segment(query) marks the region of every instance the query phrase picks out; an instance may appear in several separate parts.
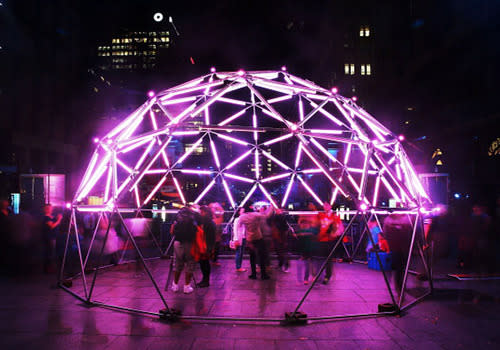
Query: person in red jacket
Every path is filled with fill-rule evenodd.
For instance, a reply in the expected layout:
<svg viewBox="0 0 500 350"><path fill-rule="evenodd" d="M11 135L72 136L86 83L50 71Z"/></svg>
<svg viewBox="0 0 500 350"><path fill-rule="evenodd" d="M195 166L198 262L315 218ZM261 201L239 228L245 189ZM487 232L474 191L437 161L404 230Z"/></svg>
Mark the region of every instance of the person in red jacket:
<svg viewBox="0 0 500 350"><path fill-rule="evenodd" d="M331 206L328 202L324 202L323 207L324 211L317 214L319 224L318 245L319 252L317 253L320 258L317 263L321 264L328 257L337 239L343 232L344 228L340 217L333 212ZM322 283L327 284L332 276L333 270L333 263L331 257L327 262L325 273ZM320 267L322 265L318 266L318 272Z"/></svg>

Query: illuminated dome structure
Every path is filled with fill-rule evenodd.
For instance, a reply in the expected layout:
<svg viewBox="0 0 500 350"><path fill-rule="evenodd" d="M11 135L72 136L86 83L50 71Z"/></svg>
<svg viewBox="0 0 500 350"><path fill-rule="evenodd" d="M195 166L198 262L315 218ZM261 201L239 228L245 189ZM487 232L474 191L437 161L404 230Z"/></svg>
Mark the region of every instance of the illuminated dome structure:
<svg viewBox="0 0 500 350"><path fill-rule="evenodd" d="M405 269L403 288L397 301L384 271L384 283L397 310L404 308L404 295L412 255L421 257L428 276L432 277L429 259L423 250L426 245L421 215L430 212L430 201L402 145L402 137L394 134L349 98L291 74L286 71L216 72L213 68L211 73L161 92L149 93L147 101L105 135L94 140L97 145L71 205L71 215L60 278L62 283L71 245L77 247L71 258L80 265L81 292L71 291L61 283L61 287L90 304L149 314L157 313L97 302L93 298L98 272L110 229L119 221L134 248L169 316L173 315L156 280L135 240L134 226L146 228L157 247L161 248L147 225L138 225L138 220L148 220L155 213L176 213L179 207L191 203L204 204L219 202L225 212L225 221L231 223L238 209L248 203L264 200L277 207L286 209L290 215L313 215L327 201L336 208L342 204L355 209L343 212L351 215L344 232L327 259L341 246L352 259L366 237L373 242L367 221L374 218L381 227L379 217L396 212L407 218L412 229ZM91 211L99 215L90 241L82 245L78 233L78 216ZM91 285L87 284L88 265L99 230L104 237ZM290 317L294 319L318 279L319 273ZM350 249L344 245L344 236L351 236ZM355 225L358 233L357 244L352 230ZM336 318L340 316L322 316L316 319ZM408 304L420 300L426 293Z"/></svg>
<svg viewBox="0 0 500 350"><path fill-rule="evenodd" d="M225 202L225 210L234 210L250 200L266 199L275 206L291 209L301 208L301 203L312 202L320 206L326 201L333 204L338 200L351 200L359 207L381 208L386 206L389 198L395 200L399 207L411 209L422 207L428 198L398 137L349 98L283 71L265 71L215 72L156 94L106 135L100 139L72 204L83 210L98 210L115 207L146 208L153 199L166 195L172 203L183 205L189 202L200 203L212 201ZM103 198L102 206L87 207L89 196Z"/></svg>

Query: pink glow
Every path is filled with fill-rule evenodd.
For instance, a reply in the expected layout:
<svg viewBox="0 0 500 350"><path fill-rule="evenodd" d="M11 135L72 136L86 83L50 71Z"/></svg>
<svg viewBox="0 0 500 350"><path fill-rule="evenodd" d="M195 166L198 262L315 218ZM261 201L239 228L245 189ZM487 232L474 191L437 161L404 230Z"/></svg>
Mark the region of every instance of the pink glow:
<svg viewBox="0 0 500 350"><path fill-rule="evenodd" d="M360 210L364 212L365 211L368 209L368 205L365 203L361 203L360 206Z"/></svg>
<svg viewBox="0 0 500 350"><path fill-rule="evenodd" d="M297 168L300 163L302 150L302 143L299 143L297 154L295 161L295 168Z"/></svg>
<svg viewBox="0 0 500 350"><path fill-rule="evenodd" d="M265 151L262 151L262 154L273 161L277 164L279 165L286 170L291 170L288 166L269 153Z"/></svg>
<svg viewBox="0 0 500 350"><path fill-rule="evenodd" d="M271 99L268 100L268 103L271 104L287 100L291 99L294 96L287 94L285 94L285 95Z"/></svg>
<svg viewBox="0 0 500 350"><path fill-rule="evenodd" d="M136 203L137 208L140 208L140 199L138 189L137 187L134 187L134 191Z"/></svg>
<svg viewBox="0 0 500 350"><path fill-rule="evenodd" d="M243 76L245 73L245 71L241 69L240 70L239 69L237 73L239 76Z"/></svg>
<svg viewBox="0 0 500 350"><path fill-rule="evenodd" d="M285 206L287 201L292 187L294 182L295 174L293 174L287 186L284 197L283 198L281 205L281 207L283 207Z"/></svg>
<svg viewBox="0 0 500 350"><path fill-rule="evenodd" d="M209 170L191 169L181 169L180 171L181 173L190 174L197 174L208 175L213 173L213 172Z"/></svg>
<svg viewBox="0 0 500 350"><path fill-rule="evenodd" d="M216 73L216 68L215 67L211 67L210 70L210 72L214 73L215 71Z"/></svg>
<svg viewBox="0 0 500 350"><path fill-rule="evenodd" d="M293 134L291 133L287 133L289 134L286 134L277 138L272 139L263 143L263 145L270 145L284 140L289 138L293 136Z"/></svg>
<svg viewBox="0 0 500 350"><path fill-rule="evenodd" d="M290 124L290 128L292 131L296 131L298 128L298 126L296 124L292 123Z"/></svg>
<svg viewBox="0 0 500 350"><path fill-rule="evenodd" d="M143 205L146 205L150 200L156 193L158 190L166 180L167 179L166 175L162 177L162 178L157 184L148 196L143 203Z"/></svg>
<svg viewBox="0 0 500 350"><path fill-rule="evenodd" d="M321 204L322 206L323 202L314 192L307 184L302 178L301 176L298 176L298 180L299 179L301 183L311 195L317 202L320 206Z"/></svg>
<svg viewBox="0 0 500 350"><path fill-rule="evenodd" d="M262 183L269 182L280 179L290 176L291 173L284 173L282 174L281 174L269 177L261 180Z"/></svg>
<svg viewBox="0 0 500 350"><path fill-rule="evenodd" d="M333 94L337 94L338 92L338 88L337 87L333 87L331 90L331 91Z"/></svg>
<svg viewBox="0 0 500 350"><path fill-rule="evenodd" d="M372 206L377 206L378 195L380 183L380 176L377 176L375 184L375 187L373 197Z"/></svg>
<svg viewBox="0 0 500 350"><path fill-rule="evenodd" d="M210 140L210 144L211 148L215 163L216 163L217 168L220 168L220 163L217 151L214 144L213 140Z"/></svg>
<svg viewBox="0 0 500 350"><path fill-rule="evenodd" d="M224 172L224 176L234 179L244 182L250 183L254 183L256 181L253 179L251 179L244 177L232 174L226 172L225 174Z"/></svg>
<svg viewBox="0 0 500 350"><path fill-rule="evenodd" d="M179 104L194 101L198 98L195 96L191 96L193 97L187 97L175 99L171 99L161 102L161 104L165 106Z"/></svg>
<svg viewBox="0 0 500 350"><path fill-rule="evenodd" d="M203 136L195 142L184 154L185 155L181 156L176 163L177 164L181 163L197 148L202 141L203 140Z"/></svg>
<svg viewBox="0 0 500 350"><path fill-rule="evenodd" d="M405 136L403 135L399 135L398 138L399 141L404 141L405 140Z"/></svg>
<svg viewBox="0 0 500 350"><path fill-rule="evenodd" d="M93 140L94 143L98 143L99 142L99 138L98 137L94 137Z"/></svg>
<svg viewBox="0 0 500 350"><path fill-rule="evenodd" d="M352 99L355 103L356 102L358 98L355 96L353 96Z"/></svg>
<svg viewBox="0 0 500 350"><path fill-rule="evenodd" d="M225 190L227 196L232 208L235 208L235 203L230 191L230 190L225 179L222 179L223 186Z"/></svg>
<svg viewBox="0 0 500 350"><path fill-rule="evenodd" d="M260 170L259 157L259 153L257 149L255 149L254 158L254 164L255 178L258 179L259 179L260 175Z"/></svg>
<svg viewBox="0 0 500 350"><path fill-rule="evenodd" d="M282 71L286 71L287 70L286 66L283 65L281 68Z"/></svg>
<svg viewBox="0 0 500 350"><path fill-rule="evenodd" d="M195 203L197 204L206 194L212 187L215 183L215 179L214 178L199 196L198 196L194 202Z"/></svg>
<svg viewBox="0 0 500 350"><path fill-rule="evenodd" d="M344 125L341 121L325 110L323 108L319 108L318 111L331 120L336 124L340 126L342 126ZM310 103L313 108L317 108L318 106L316 103L312 102L310 102Z"/></svg>
<svg viewBox="0 0 500 350"><path fill-rule="evenodd" d="M195 135L199 134L199 131L176 131L171 134L177 136L191 135Z"/></svg>
<svg viewBox="0 0 500 350"><path fill-rule="evenodd" d="M147 93L147 94L149 98L151 98L155 96L155 92L151 90Z"/></svg>
<svg viewBox="0 0 500 350"><path fill-rule="evenodd" d="M246 142L233 137L227 136L223 134L217 133L216 135L221 138L226 140L229 141L245 146L250 145Z"/></svg>
<svg viewBox="0 0 500 350"><path fill-rule="evenodd" d="M226 168L226 171L234 166L249 155L254 150L250 149L228 165Z"/></svg>
<svg viewBox="0 0 500 350"><path fill-rule="evenodd" d="M176 188L181 198L182 203L185 204L186 204L186 201L180 186L176 178L175 178L172 173L173 180Z"/></svg>
<svg viewBox="0 0 500 350"><path fill-rule="evenodd" d="M65 207L68 209L72 208L71 207L71 203L70 202L66 202Z"/></svg>
<svg viewBox="0 0 500 350"><path fill-rule="evenodd" d="M254 184L250 191L248 193L245 197L243 201L241 202L239 206L242 207L243 207L251 196L255 191L257 187L257 184Z"/></svg>
<svg viewBox="0 0 500 350"><path fill-rule="evenodd" d="M226 119L217 125L222 126L223 126L229 123L235 119L242 115L246 112L246 109L244 109L240 111Z"/></svg>
<svg viewBox="0 0 500 350"><path fill-rule="evenodd" d="M243 101L230 98L223 97L219 97L219 99L217 99L221 102L224 102L232 104L237 105L245 106L247 103Z"/></svg>
<svg viewBox="0 0 500 350"><path fill-rule="evenodd" d="M269 201L273 206L274 208L278 208L278 207L268 192L264 187L264 186L259 183L258 185L261 190Z"/></svg>

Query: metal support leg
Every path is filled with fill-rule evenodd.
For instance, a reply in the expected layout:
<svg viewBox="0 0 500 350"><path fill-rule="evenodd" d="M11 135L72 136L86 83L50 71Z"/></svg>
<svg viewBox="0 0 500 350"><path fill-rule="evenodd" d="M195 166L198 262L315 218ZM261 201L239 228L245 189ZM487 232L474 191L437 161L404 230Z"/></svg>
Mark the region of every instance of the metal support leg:
<svg viewBox="0 0 500 350"><path fill-rule="evenodd" d="M402 304L404 297L406 286L409 267L411 260L412 253L415 240L416 232L420 215L417 212L414 224L410 247L408 255L407 262L404 275L403 282L400 294L398 306L401 309Z"/></svg>
<svg viewBox="0 0 500 350"><path fill-rule="evenodd" d="M80 241L78 233L78 229L76 219L76 213L77 212L73 211L73 216L75 231L75 236L79 258L80 265L82 274L82 279L84 291L86 298L88 294L87 290L87 286L85 273L81 248Z"/></svg>
<svg viewBox="0 0 500 350"><path fill-rule="evenodd" d="M95 240L96 235L98 231L101 219L103 214L100 211L99 217L97 221L96 226L93 233L89 246L84 263L84 267L85 269L90 255L93 244Z"/></svg>
<svg viewBox="0 0 500 350"><path fill-rule="evenodd" d="M59 275L59 284L63 283L64 277L64 271L68 248L69 243L69 239L73 222L73 213L75 209L72 209L70 216L70 220L66 237L65 247L63 257L61 264Z"/></svg>

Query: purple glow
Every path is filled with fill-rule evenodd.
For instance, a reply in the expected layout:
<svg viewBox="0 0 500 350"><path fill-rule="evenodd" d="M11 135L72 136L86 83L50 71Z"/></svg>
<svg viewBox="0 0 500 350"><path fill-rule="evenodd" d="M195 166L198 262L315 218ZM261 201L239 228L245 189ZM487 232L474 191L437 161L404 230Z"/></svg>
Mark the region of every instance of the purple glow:
<svg viewBox="0 0 500 350"><path fill-rule="evenodd" d="M151 90L147 93L147 94L149 98L151 98L155 96L155 92Z"/></svg>
<svg viewBox="0 0 500 350"><path fill-rule="evenodd" d="M286 66L283 65L281 68L282 71L286 71L287 70Z"/></svg>
<svg viewBox="0 0 500 350"><path fill-rule="evenodd" d="M333 87L331 90L331 91L333 94L337 94L338 92L338 88L337 87Z"/></svg>
<svg viewBox="0 0 500 350"><path fill-rule="evenodd" d="M404 141L405 140L405 136L403 135L399 135L398 138L399 141Z"/></svg>
<svg viewBox="0 0 500 350"><path fill-rule="evenodd" d="M241 69L240 70L239 69L237 73L239 76L243 76L245 73L245 71Z"/></svg>
<svg viewBox="0 0 500 350"><path fill-rule="evenodd" d="M364 212L365 211L368 209L368 205L365 203L361 203L360 206L360 210Z"/></svg>
<svg viewBox="0 0 500 350"><path fill-rule="evenodd" d="M210 72L214 73L215 71L216 73L216 68L215 67L211 67L210 70Z"/></svg>
<svg viewBox="0 0 500 350"><path fill-rule="evenodd" d="M99 142L99 138L98 137L94 137L93 140L94 143L98 143Z"/></svg>
<svg viewBox="0 0 500 350"><path fill-rule="evenodd" d="M68 209L72 208L71 207L71 203L70 202L66 202L65 207Z"/></svg>
<svg viewBox="0 0 500 350"><path fill-rule="evenodd" d="M352 99L355 103L358 99L356 96L353 96Z"/></svg>

